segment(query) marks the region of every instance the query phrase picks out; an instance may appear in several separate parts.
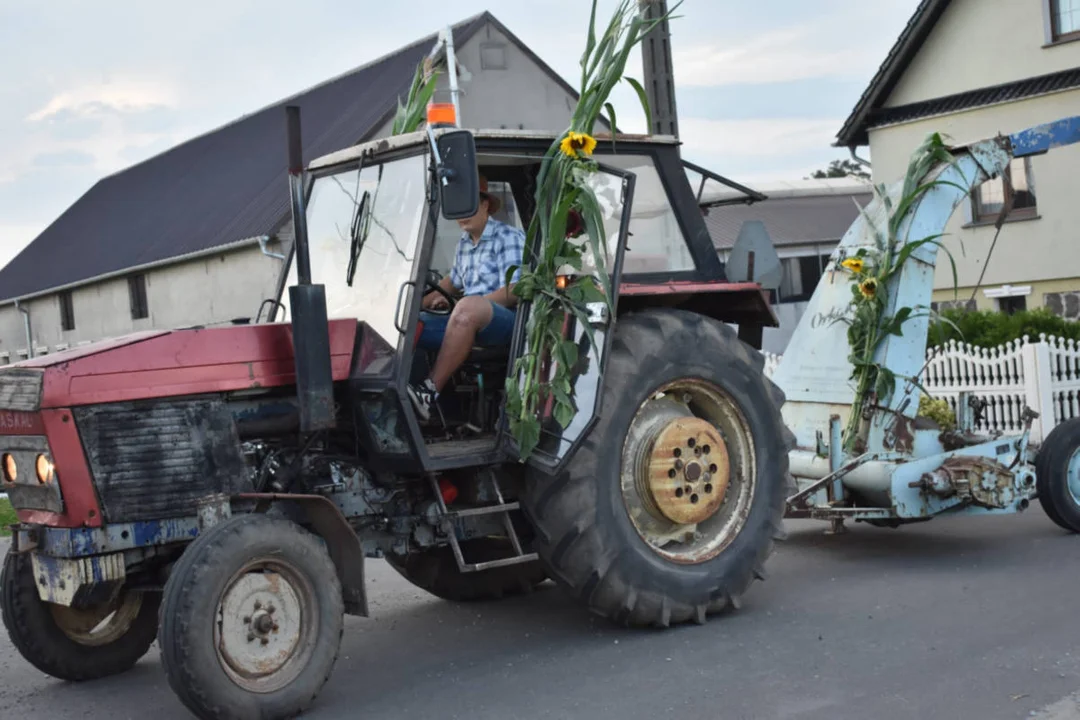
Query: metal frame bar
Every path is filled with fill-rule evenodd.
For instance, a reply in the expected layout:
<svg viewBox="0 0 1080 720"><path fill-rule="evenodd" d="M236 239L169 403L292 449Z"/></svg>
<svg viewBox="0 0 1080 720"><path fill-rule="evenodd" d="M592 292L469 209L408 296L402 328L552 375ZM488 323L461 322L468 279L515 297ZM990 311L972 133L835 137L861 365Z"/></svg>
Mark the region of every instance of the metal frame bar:
<svg viewBox="0 0 1080 720"><path fill-rule="evenodd" d="M505 503L497 478L492 476L499 505L453 511L449 511L442 496L436 474L429 474L428 479L435 497L440 517L440 527L447 535L460 572L476 572L492 568L529 563L538 559L538 555L534 553L524 554L520 541L509 517L509 511L520 509L519 502ZM452 523L454 519L494 514L501 512L504 526L515 550L516 555L506 558L478 563L466 563Z"/></svg>

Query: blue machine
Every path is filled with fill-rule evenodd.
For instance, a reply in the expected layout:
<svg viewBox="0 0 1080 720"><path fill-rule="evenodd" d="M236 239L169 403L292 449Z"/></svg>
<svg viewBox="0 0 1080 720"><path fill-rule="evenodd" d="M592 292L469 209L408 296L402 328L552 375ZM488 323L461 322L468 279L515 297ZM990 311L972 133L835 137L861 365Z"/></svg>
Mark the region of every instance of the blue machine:
<svg viewBox="0 0 1080 720"><path fill-rule="evenodd" d="M1053 521L1068 529L1080 532L1080 421L1062 422L1036 450L1029 443L1030 428L1037 415L1028 408L1024 433L1017 436L976 433L973 419L977 404L962 396L955 431L945 432L917 414L921 390L916 382L923 370L938 245L920 244L888 283L885 316L893 316L899 308L916 308L903 327L902 335L889 335L878 347L873 361L897 376L895 391L884 403L872 397L863 407L855 451L845 452L841 433L848 424L855 396L845 318L852 304L851 275L838 265L845 257L855 257L861 248L874 251L877 238L889 236L890 209L898 207L904 184L899 182L879 193L842 238L772 379L786 392L785 422L798 438L790 457L797 490L787 500L787 516L831 520L834 532L842 529L845 518L892 526L945 514L988 514L1021 512L1037 497ZM939 181L897 218L894 253L904 245L943 234L950 216L978 185L1001 174L1012 159L1039 154L1080 141L1080 117L1073 117L949 150L954 158L931 168L920 182Z"/></svg>

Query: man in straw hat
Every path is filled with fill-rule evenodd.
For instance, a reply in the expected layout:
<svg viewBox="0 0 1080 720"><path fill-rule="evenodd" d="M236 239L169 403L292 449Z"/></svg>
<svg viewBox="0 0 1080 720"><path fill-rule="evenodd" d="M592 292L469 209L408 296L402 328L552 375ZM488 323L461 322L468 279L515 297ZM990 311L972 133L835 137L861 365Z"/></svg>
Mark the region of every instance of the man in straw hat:
<svg viewBox="0 0 1080 720"><path fill-rule="evenodd" d="M450 315L421 312L423 328L418 344L422 348L439 350L432 373L421 384L409 386L409 395L422 421L427 423L432 408L445 384L466 359L474 345L488 346L509 345L513 331L517 299L510 291L519 277L519 270L515 269L508 285L506 278L510 269L521 266L525 239L524 232L494 218L501 205L499 199L489 193L487 179L480 175L480 206L474 216L457 221L463 232L458 244L451 273L440 281L440 288L458 299ZM445 309L449 304L442 294L432 291L423 298L423 309Z"/></svg>

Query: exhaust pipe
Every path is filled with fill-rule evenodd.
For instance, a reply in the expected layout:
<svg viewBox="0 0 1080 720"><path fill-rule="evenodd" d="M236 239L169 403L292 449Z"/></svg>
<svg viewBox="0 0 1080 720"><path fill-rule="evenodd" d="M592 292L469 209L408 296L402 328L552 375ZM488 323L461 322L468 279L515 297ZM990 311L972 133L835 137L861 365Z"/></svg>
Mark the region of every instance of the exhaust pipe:
<svg viewBox="0 0 1080 720"><path fill-rule="evenodd" d="M288 150L288 167L291 208L294 231L294 255L297 266L298 284L289 288L291 308L292 335L298 400L300 411L300 431L304 434L335 427L334 401L325 288L322 284L312 284L305 206L305 181L303 165L299 106L287 106L286 111Z"/></svg>
<svg viewBox="0 0 1080 720"><path fill-rule="evenodd" d="M16 309L24 315L24 328L27 344L28 358L32 359L35 357L32 338L32 330L31 319L29 310L22 305L16 299L15 304Z"/></svg>

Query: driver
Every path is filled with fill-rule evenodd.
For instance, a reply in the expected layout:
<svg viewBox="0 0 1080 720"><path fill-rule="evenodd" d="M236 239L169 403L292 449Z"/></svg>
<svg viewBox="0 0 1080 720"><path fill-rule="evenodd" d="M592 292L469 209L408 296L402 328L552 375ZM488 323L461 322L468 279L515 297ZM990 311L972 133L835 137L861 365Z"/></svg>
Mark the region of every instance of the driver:
<svg viewBox="0 0 1080 720"><path fill-rule="evenodd" d="M474 345L490 346L509 345L515 321L516 296L511 293L513 285L519 278L519 270L515 269L508 285L506 279L510 269L521 266L525 239L524 232L494 218L501 205L499 198L489 194L487 179L480 175L480 200L477 214L457 221L463 232L457 246L454 263L449 275L440 281L439 286L457 300L450 315L421 312L423 328L418 344L422 349L439 349L432 373L419 385L410 385L407 390L422 422L428 422L433 404L452 374L466 359ZM422 307L427 310L444 309L449 305L442 293L432 290L423 298Z"/></svg>

